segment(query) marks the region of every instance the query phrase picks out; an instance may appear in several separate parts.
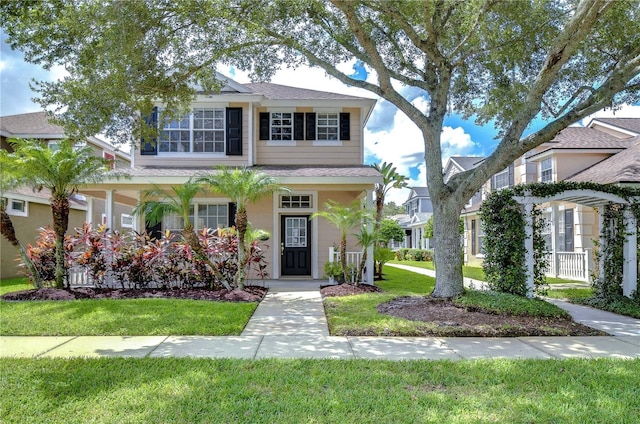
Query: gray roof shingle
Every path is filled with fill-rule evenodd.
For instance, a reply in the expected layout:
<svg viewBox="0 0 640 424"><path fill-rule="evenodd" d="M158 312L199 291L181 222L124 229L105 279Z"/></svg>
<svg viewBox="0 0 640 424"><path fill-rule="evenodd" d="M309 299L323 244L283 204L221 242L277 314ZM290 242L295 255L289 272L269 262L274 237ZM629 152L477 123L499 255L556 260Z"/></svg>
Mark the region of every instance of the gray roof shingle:
<svg viewBox="0 0 640 424"><path fill-rule="evenodd" d="M582 182L587 181L603 184L630 183L640 183L640 135L631 139L632 145L625 150L610 157L569 178L568 181Z"/></svg>
<svg viewBox="0 0 640 424"><path fill-rule="evenodd" d="M374 100L369 98L359 97L336 93L327 92L281 85L270 83L248 83L242 85L248 88L256 94L261 94L270 99L275 100L334 100Z"/></svg>
<svg viewBox="0 0 640 424"><path fill-rule="evenodd" d="M40 134L45 135L58 135L63 138L64 134L64 129L60 126L49 123L47 113L43 111L41 112L27 113L23 114L4 116L0 117L0 130L10 134L31 134L35 136Z"/></svg>
<svg viewBox="0 0 640 424"><path fill-rule="evenodd" d="M640 118L596 118L592 120L597 122L597 121L614 126L630 131L640 134Z"/></svg>
<svg viewBox="0 0 640 424"><path fill-rule="evenodd" d="M624 138L620 138L612 135L592 128L578 127L567 127L557 134L548 144L549 148L553 149L560 148L589 149L614 148L612 149L627 148L634 143L630 141L633 137Z"/></svg>
<svg viewBox="0 0 640 424"><path fill-rule="evenodd" d="M254 170L263 172L274 177L300 177L311 178L334 177L370 177L374 178L381 177L380 173L370 166L321 166L299 165L293 165L289 166L257 166L253 167ZM153 167L137 167L120 170L132 177L191 177L214 171L212 167L200 168L195 168L191 167L187 168Z"/></svg>

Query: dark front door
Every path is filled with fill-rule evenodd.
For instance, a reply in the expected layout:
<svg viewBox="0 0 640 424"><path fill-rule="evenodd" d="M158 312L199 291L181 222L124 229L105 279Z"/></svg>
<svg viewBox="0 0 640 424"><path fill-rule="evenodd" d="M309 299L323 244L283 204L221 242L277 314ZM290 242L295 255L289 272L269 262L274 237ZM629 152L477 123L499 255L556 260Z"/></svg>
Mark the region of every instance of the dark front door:
<svg viewBox="0 0 640 424"><path fill-rule="evenodd" d="M309 216L281 216L281 275L310 275L311 271L311 249L310 226Z"/></svg>

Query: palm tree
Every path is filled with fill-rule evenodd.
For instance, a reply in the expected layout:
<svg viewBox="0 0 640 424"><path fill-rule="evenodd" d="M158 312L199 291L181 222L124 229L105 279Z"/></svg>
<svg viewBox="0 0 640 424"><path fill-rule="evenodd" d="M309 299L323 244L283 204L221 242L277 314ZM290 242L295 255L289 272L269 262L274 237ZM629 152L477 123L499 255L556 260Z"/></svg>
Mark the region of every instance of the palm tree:
<svg viewBox="0 0 640 424"><path fill-rule="evenodd" d="M340 230L340 244L339 248L340 254L340 260L343 273L344 281L348 281L347 274L346 252L347 242L347 237L349 230L371 220L371 214L366 210L361 207L360 203L357 199L350 206L345 206L333 200L329 200L323 204L324 210L314 213L311 218L321 217L326 219L335 225Z"/></svg>
<svg viewBox="0 0 640 424"><path fill-rule="evenodd" d="M27 254L26 250L19 241L16 235L12 220L6 211L6 207L5 202L1 200L6 191L14 188L18 185L17 180L16 171L12 158L6 150L0 150L0 168L3 172L0 172L0 234L13 246L18 250L21 258L28 270L31 276L31 280L35 287L39 288L43 286L43 282L41 276L30 257Z"/></svg>
<svg viewBox="0 0 640 424"><path fill-rule="evenodd" d="M18 181L22 184L30 186L38 191L44 188L49 189L51 193L50 201L53 221L53 228L56 235L56 275L55 286L63 289L66 272L64 245L64 239L68 226L70 206L69 199L82 185L102 182L106 177L108 171L110 177L119 177L116 172L110 171L108 161L95 155L93 149L87 146L79 148L72 140L61 140L58 150L49 149L47 145L39 140L15 139L11 140L14 150L13 155L18 173Z"/></svg>
<svg viewBox="0 0 640 424"><path fill-rule="evenodd" d="M361 280L362 275L366 264L367 258L367 252L369 247L374 245L378 240L377 235L375 231L368 231L366 227L362 226L360 233L353 234L358 241L358 245L362 246L363 250L363 254L358 268L356 279L356 283Z"/></svg>
<svg viewBox="0 0 640 424"><path fill-rule="evenodd" d="M404 188L408 186L408 182L406 177L398 173L392 163L383 162L382 164L375 164L371 166L383 175L383 182L375 184L374 190L375 194L376 211L375 228L377 230L382 219L385 197L389 190L393 188Z"/></svg>
<svg viewBox="0 0 640 424"><path fill-rule="evenodd" d="M133 211L134 215L143 216L152 224L160 223L163 218L172 215L178 215L183 222L182 235L185 241L196 255L198 259L203 261L208 265L212 272L216 277L227 289L231 289L230 285L222 275L215 264L209 259L195 231L193 223L190 219L192 208L192 203L197 194L205 192L204 188L200 183L193 181L191 178L181 186L173 186L169 191L157 186L142 192L142 199Z"/></svg>
<svg viewBox="0 0 640 424"><path fill-rule="evenodd" d="M244 289L244 283L246 276L246 235L249 222L246 209L247 205L277 191L289 191L289 189L280 185L276 179L264 173L245 168L237 168L231 169L223 166L217 168L217 172L200 177L198 181L206 184L214 191L229 197L236 205L235 223L238 237L238 270L235 280L236 286L240 289Z"/></svg>

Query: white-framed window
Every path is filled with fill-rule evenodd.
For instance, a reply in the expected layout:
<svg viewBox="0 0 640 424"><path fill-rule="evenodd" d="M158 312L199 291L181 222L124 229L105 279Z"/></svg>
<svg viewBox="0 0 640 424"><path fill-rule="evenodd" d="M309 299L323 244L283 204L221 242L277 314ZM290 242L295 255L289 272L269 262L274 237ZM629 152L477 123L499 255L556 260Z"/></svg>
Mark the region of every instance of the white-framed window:
<svg viewBox="0 0 640 424"><path fill-rule="evenodd" d="M316 136L317 140L332 141L337 141L339 132L339 113L317 113L316 120Z"/></svg>
<svg viewBox="0 0 640 424"><path fill-rule="evenodd" d="M498 190L504 188L509 187L510 183L509 172L509 168L508 168L503 171L496 174L495 173L494 180L494 189Z"/></svg>
<svg viewBox="0 0 640 424"><path fill-rule="evenodd" d="M293 112L271 112L270 117L270 140L279 141L289 141L293 140Z"/></svg>
<svg viewBox="0 0 640 424"><path fill-rule="evenodd" d="M2 200L5 205L6 211L8 215L27 217L28 215L28 202L24 200L9 198L3 198Z"/></svg>
<svg viewBox="0 0 640 424"><path fill-rule="evenodd" d="M132 216L128 214L121 214L121 227L126 228L133 228L134 221L133 220L133 216Z"/></svg>
<svg viewBox="0 0 640 424"><path fill-rule="evenodd" d="M553 162L552 158L543 159L540 163L540 182L553 182Z"/></svg>
<svg viewBox="0 0 640 424"><path fill-rule="evenodd" d="M225 108L194 108L192 112L181 119L167 122L163 125L160 132L159 153L225 153Z"/></svg>
<svg viewBox="0 0 640 424"><path fill-rule="evenodd" d="M190 205L189 217L189 221L193 224L196 231L206 228L212 229L219 228L225 228L229 226L229 209L227 204L213 204L199 203ZM172 232L181 232L184 226L184 222L181 216L171 215L163 218L163 230L169 230ZM194 221L194 217L198 218Z"/></svg>
<svg viewBox="0 0 640 424"><path fill-rule="evenodd" d="M285 209L307 209L313 207L312 202L312 195L280 195L280 208Z"/></svg>
<svg viewBox="0 0 640 424"><path fill-rule="evenodd" d="M477 256L480 257L484 257L485 252L484 248L485 242L485 235L484 226L482 222L480 222L478 226L477 241L478 239L478 251Z"/></svg>
<svg viewBox="0 0 640 424"><path fill-rule="evenodd" d="M55 152L59 150L60 146L61 140L49 140L47 144L49 150L51 150ZM76 142L74 146L74 150L79 150L84 148L87 146L86 141L78 141L80 142Z"/></svg>

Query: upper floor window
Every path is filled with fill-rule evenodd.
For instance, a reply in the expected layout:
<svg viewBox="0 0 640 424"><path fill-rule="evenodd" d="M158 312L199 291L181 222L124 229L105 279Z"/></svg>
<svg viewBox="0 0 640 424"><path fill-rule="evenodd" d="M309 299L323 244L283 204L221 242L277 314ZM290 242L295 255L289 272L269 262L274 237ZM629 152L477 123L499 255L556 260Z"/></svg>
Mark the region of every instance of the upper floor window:
<svg viewBox="0 0 640 424"><path fill-rule="evenodd" d="M193 112L179 120L175 120L165 124L160 132L160 140L159 151L167 153L181 152L194 153L225 153L225 112L224 108L195 108Z"/></svg>
<svg viewBox="0 0 640 424"><path fill-rule="evenodd" d="M270 112L260 112L259 117L259 140L284 142L277 145L294 145L299 140L319 141L323 142L332 141L337 143L320 143L319 145L331 146L338 145L343 141L351 139L350 128L350 113L325 111L320 112L295 112L284 110L274 110Z"/></svg>
<svg viewBox="0 0 640 424"><path fill-rule="evenodd" d="M540 182L553 182L553 163L552 158L548 158L544 159L540 162Z"/></svg>
<svg viewBox="0 0 640 424"><path fill-rule="evenodd" d="M499 189L507 187L510 185L509 171L509 167L503 171L494 175L494 189Z"/></svg>
<svg viewBox="0 0 640 424"><path fill-rule="evenodd" d="M271 113L270 128L271 140L293 140L293 113L289 112L275 112Z"/></svg>
<svg viewBox="0 0 640 424"><path fill-rule="evenodd" d="M339 128L338 113L317 113L317 140L324 140L337 141L338 139Z"/></svg>

